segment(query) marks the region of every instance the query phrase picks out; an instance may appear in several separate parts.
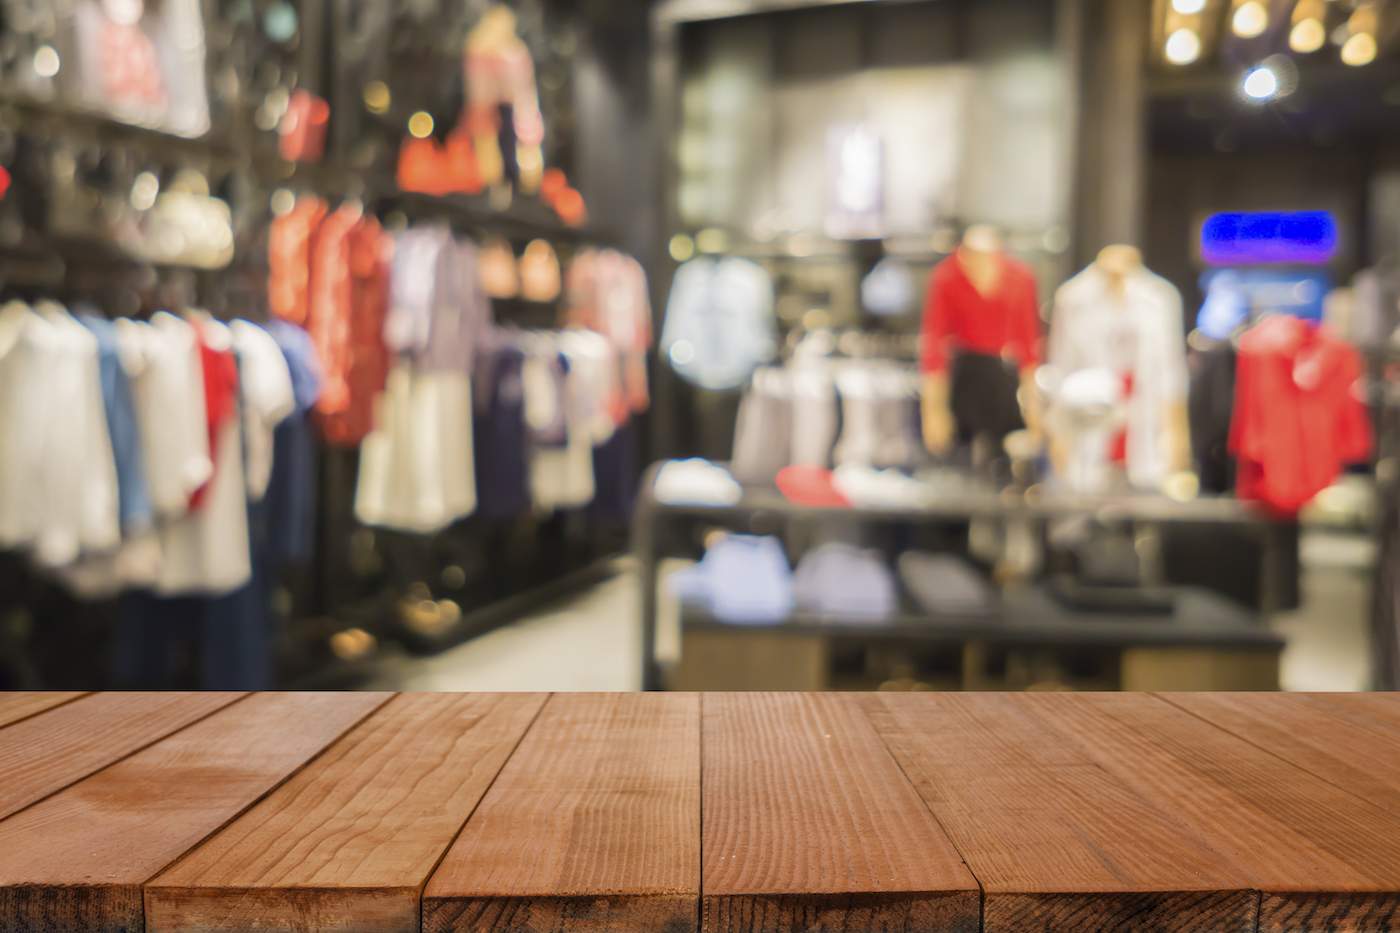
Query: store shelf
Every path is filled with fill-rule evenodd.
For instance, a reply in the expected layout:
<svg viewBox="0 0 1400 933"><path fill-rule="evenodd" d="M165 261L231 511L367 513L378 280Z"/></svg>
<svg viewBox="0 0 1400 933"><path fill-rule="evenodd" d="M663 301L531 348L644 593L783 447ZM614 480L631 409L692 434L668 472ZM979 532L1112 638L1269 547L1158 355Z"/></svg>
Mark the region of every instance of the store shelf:
<svg viewBox="0 0 1400 933"><path fill-rule="evenodd" d="M682 607L682 626L699 631L763 632L792 635L818 635L875 642L896 641L955 644L974 642L1005 646L1110 647L1141 646L1206 646L1214 648L1256 648L1281 650L1285 641L1260 623L1258 616L1214 594L1186 587L1179 591L1173 613L1075 612L1062 607L1040 587L1008 592L992 609L982 612L932 614L919 612L903 613L884 619L841 618L797 613L777 625L744 625L721 621L705 610L692 606Z"/></svg>
<svg viewBox="0 0 1400 933"><path fill-rule="evenodd" d="M853 506L812 506L794 503L772 487L751 486L744 489L742 500L734 504L668 503L656 499L652 493L657 465L645 475L643 496L648 507L660 515L724 518L744 517L758 513L897 522L984 517L1029 518L1041 519L1088 515L1103 521L1182 522L1238 524L1269 524L1276 520L1260 507L1231 497L1202 497L1181 501L1158 495L1136 494L1091 496L1041 491L1038 486L1025 491L1010 489L1001 492L972 483L949 486L942 495L935 490L928 501L895 507Z"/></svg>
<svg viewBox="0 0 1400 933"><path fill-rule="evenodd" d="M614 246L620 240L611 233L584 226L578 227L565 224L551 208L537 197L516 194L506 208L494 206L488 194L474 195L457 194L437 196L411 192L392 191L379 194L374 200L379 213L400 211L411 220L439 219L490 232L541 237L554 240Z"/></svg>

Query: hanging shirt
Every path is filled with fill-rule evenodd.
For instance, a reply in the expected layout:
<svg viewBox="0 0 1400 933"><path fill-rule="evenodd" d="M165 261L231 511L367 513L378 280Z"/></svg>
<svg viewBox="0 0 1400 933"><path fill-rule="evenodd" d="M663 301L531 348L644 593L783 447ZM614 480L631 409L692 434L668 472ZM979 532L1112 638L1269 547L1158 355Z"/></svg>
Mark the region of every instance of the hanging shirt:
<svg viewBox="0 0 1400 933"><path fill-rule="evenodd" d="M924 373L941 373L947 370L951 355L957 352L968 352L1011 359L1023 370L1034 367L1040 360L1041 333L1034 274L1028 266L1007 256L1001 257L1002 269L1000 279L988 294L980 293L969 279L959 255L955 253L938 264L930 277L923 314L921 368Z"/></svg>
<svg viewBox="0 0 1400 933"><path fill-rule="evenodd" d="M528 482L529 445L524 410L523 369L525 354L499 331L491 330L480 353L473 377L473 391L476 407L473 420L474 448L481 515L494 518L509 518L525 513L530 505Z"/></svg>
<svg viewBox="0 0 1400 933"><path fill-rule="evenodd" d="M374 400L384 387L389 360L384 334L392 244L376 220L347 204L326 217L317 236L312 261L312 284L307 328L322 364L325 382L316 408L324 437L334 445L356 446L372 427Z"/></svg>
<svg viewBox="0 0 1400 933"><path fill-rule="evenodd" d="M491 304L481 284L477 249L471 241L454 239L445 225L410 228L394 237L392 275L390 279L390 296L384 330L386 344L396 352L409 356L419 367L470 372L480 337L491 320Z"/></svg>
<svg viewBox="0 0 1400 933"><path fill-rule="evenodd" d="M566 326L591 330L606 337L617 356L616 396L610 403L617 424L648 408L647 357L653 339L651 307L645 271L635 259L615 250L585 250L576 256L570 265L566 285Z"/></svg>
<svg viewBox="0 0 1400 933"><path fill-rule="evenodd" d="M0 417L0 439L4 444L4 462L0 466L0 546L29 548L40 565L56 568L73 562L84 553L99 553L115 549L120 539L117 476L102 394L96 338L53 302L42 302L32 310L17 301L0 308Z"/></svg>
<svg viewBox="0 0 1400 933"><path fill-rule="evenodd" d="M205 415L211 460L216 466L220 463L219 446L224 435L223 425L237 415L238 367L231 340L224 329L219 327L216 332L210 321L191 318L190 322L195 332L204 392ZM190 509L198 509L202 506L208 487L207 483L191 494ZM210 338L211 332L218 336Z"/></svg>
<svg viewBox="0 0 1400 933"><path fill-rule="evenodd" d="M1361 385L1364 368L1358 351L1326 329L1289 316L1275 314L1260 321L1240 338L1236 366L1235 409L1231 427L1230 450L1238 459L1236 489L1241 498L1260 500L1282 514L1293 514L1336 479L1345 465L1366 459L1372 448L1372 431Z"/></svg>
<svg viewBox="0 0 1400 933"><path fill-rule="evenodd" d="M320 394L321 380L320 367L308 335L300 328L278 321L268 323L267 329L281 350L291 378L294 406L292 413L278 424L274 432L272 468L264 501L268 519L268 558L275 564L309 560L313 553L315 525L316 473L315 448L309 416Z"/></svg>
<svg viewBox="0 0 1400 933"><path fill-rule="evenodd" d="M311 266L316 234L328 211L325 200L314 196L303 196L297 200L290 211L272 220L268 233L269 304L272 314L281 319L300 326L306 326L310 308Z"/></svg>
<svg viewBox="0 0 1400 933"><path fill-rule="evenodd" d="M232 397L212 408L206 403L204 410L226 412L217 422L217 436L209 446L214 453L213 475L201 489L200 507L159 526L162 560L154 591L161 595L223 595L244 586L251 577L247 488L243 463L243 427L237 411L238 385L233 336L227 326L208 318L196 325L201 356L221 371L230 366L233 376ZM194 380L196 385L211 385L208 377ZM194 385L185 387L185 392L197 392ZM226 374L220 371L215 381L222 381Z"/></svg>
<svg viewBox="0 0 1400 933"><path fill-rule="evenodd" d="M96 338L55 302L39 302L26 330L40 344L45 375L40 385L26 389L42 409L42 457L34 488L35 500L41 510L34 555L42 565L57 566L70 563L84 553L100 553L116 549L120 540L117 471L105 415Z"/></svg>
<svg viewBox="0 0 1400 933"><path fill-rule="evenodd" d="M432 533L474 512L476 505L470 377L464 372L419 369L402 360L390 371L384 392L376 400L375 428L362 441L354 509L361 523L417 533Z"/></svg>
<svg viewBox="0 0 1400 933"><path fill-rule="evenodd" d="M241 409L243 420L246 483L250 501L262 501L272 474L274 451L274 434L278 425L294 411L295 405L291 376L286 360L278 344L266 330L247 321L235 320L230 326L237 355Z"/></svg>
<svg viewBox="0 0 1400 933"><path fill-rule="evenodd" d="M139 532L149 527L153 520L153 511L148 490L130 381L122 362L115 324L89 311L78 315L78 320L92 332L98 343L100 373L107 424L117 472L120 523L124 533Z"/></svg>
<svg viewBox="0 0 1400 933"><path fill-rule="evenodd" d="M701 257L689 261L678 269L672 284L660 349L674 370L685 380L706 389L721 390L743 386L757 366L771 359L777 350L771 278L763 268L746 259Z"/></svg>
<svg viewBox="0 0 1400 933"><path fill-rule="evenodd" d="M190 498L212 475L213 466L210 450L200 353L193 328L184 320L166 312L158 312L147 325L126 319L117 322L117 334L123 359L130 377L152 504L158 517L181 516L188 510Z"/></svg>
<svg viewBox="0 0 1400 933"><path fill-rule="evenodd" d="M1181 297L1173 285L1142 267L1125 277L1118 288L1096 265L1091 265L1064 284L1056 293L1047 361L1062 379L1090 370L1105 370L1122 386L1126 400L1126 435L1121 448L1130 482L1143 489L1158 488L1169 472L1172 460L1166 418L1170 406L1185 403L1188 381ZM1080 432L1070 443L1071 471L1091 485L1101 485L1103 471L1094 469L1112 460L1118 428L1106 425L1102 430Z"/></svg>

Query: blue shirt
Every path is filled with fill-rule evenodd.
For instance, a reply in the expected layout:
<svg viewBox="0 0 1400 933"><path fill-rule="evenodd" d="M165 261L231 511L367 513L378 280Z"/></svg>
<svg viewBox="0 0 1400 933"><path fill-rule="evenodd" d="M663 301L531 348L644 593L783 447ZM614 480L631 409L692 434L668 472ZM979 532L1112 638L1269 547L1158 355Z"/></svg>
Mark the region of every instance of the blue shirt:
<svg viewBox="0 0 1400 933"><path fill-rule="evenodd" d="M309 415L320 394L322 382L320 363L309 335L300 328L282 321L272 321L265 326L279 346L287 363L293 390L294 412L274 428L272 470L264 500L268 524L267 533L268 559L274 563L307 561L312 557L314 546L316 486L316 454L314 437Z"/></svg>
<svg viewBox="0 0 1400 933"><path fill-rule="evenodd" d="M95 337L98 345L100 378L106 418L117 474L119 519L123 532L140 531L153 522L153 506L150 498L130 382L120 360L115 324L88 309L75 316Z"/></svg>
<svg viewBox="0 0 1400 933"><path fill-rule="evenodd" d="M771 278L763 268L748 260L731 257L719 259L704 257L689 261L678 269L673 281L662 333L661 351L679 376L701 387L714 390L734 389L745 384L756 366L773 358L777 346Z"/></svg>
<svg viewBox="0 0 1400 933"><path fill-rule="evenodd" d="M731 534L723 538L708 550L699 564L670 577L672 590L683 602L707 608L716 619L732 624L763 625L780 623L787 619L793 609L793 583L792 572L782 545L775 537Z"/></svg>

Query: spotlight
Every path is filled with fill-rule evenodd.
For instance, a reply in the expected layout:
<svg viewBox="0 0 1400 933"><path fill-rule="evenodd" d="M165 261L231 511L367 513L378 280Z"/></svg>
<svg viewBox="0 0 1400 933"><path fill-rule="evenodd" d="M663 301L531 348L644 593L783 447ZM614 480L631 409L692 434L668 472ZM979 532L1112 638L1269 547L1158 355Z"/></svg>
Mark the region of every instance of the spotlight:
<svg viewBox="0 0 1400 933"><path fill-rule="evenodd" d="M1341 48L1341 59L1346 65L1359 67L1370 63L1375 60L1378 52L1377 33L1378 19L1375 4L1370 2L1364 2L1358 5L1348 20L1346 26L1347 36Z"/></svg>
<svg viewBox="0 0 1400 933"><path fill-rule="evenodd" d="M1231 20L1233 32L1239 37L1248 39L1258 37L1268 28L1269 16L1267 8L1261 0L1237 0Z"/></svg>
<svg viewBox="0 0 1400 933"><path fill-rule="evenodd" d="M1172 7L1175 12L1185 15L1194 15L1202 12L1206 5L1206 0L1172 0Z"/></svg>
<svg viewBox="0 0 1400 933"><path fill-rule="evenodd" d="M1247 98L1257 102L1266 102L1275 98L1279 90L1279 81L1278 76L1272 68L1267 65L1261 65L1249 70L1244 77L1241 87L1244 94Z"/></svg>
<svg viewBox="0 0 1400 933"><path fill-rule="evenodd" d="M1293 11L1289 43L1291 49L1301 54L1307 54L1318 51L1326 43L1325 12L1324 0L1299 0Z"/></svg>
<svg viewBox="0 0 1400 933"><path fill-rule="evenodd" d="M1374 61L1377 56L1378 49L1375 37L1369 33L1362 32L1351 35L1342 46L1341 53L1341 59L1344 64L1356 67L1367 65Z"/></svg>
<svg viewBox="0 0 1400 933"><path fill-rule="evenodd" d="M1164 49L1165 57L1170 63L1178 65L1187 65L1197 60L1201 52L1201 41L1199 35L1192 29L1183 27L1176 30L1167 38Z"/></svg>

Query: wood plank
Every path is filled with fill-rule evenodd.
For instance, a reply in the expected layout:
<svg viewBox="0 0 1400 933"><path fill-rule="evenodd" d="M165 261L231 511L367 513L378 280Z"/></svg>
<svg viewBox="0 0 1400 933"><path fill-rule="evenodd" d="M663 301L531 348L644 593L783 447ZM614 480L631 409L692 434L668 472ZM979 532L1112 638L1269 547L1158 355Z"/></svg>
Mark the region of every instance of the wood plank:
<svg viewBox="0 0 1400 933"><path fill-rule="evenodd" d="M850 697L842 694L703 694L702 699L703 868L702 927L707 933L851 930L881 931L978 930L978 884Z"/></svg>
<svg viewBox="0 0 1400 933"><path fill-rule="evenodd" d="M1263 895L1258 926L1262 931L1308 929L1325 917L1330 929L1373 929L1376 918L1400 919L1400 814L1357 796L1156 697L1144 694L1060 694L1002 698L1001 706L1014 702L1061 740L1074 745L1112 777L1169 812L1240 869Z"/></svg>
<svg viewBox="0 0 1400 933"><path fill-rule="evenodd" d="M4 727L87 695L83 692L11 692L0 694L0 728Z"/></svg>
<svg viewBox="0 0 1400 933"><path fill-rule="evenodd" d="M1358 865L1348 885L1334 884L1329 891L1311 869L1301 874L1297 883L1264 891L1260 904L1260 931L1313 929L1378 930L1400 927L1400 876L1396 870L1393 840L1400 838L1393 815L1400 812L1400 697L1395 694L1273 694L1245 697L1229 694L1166 694L1162 698L1333 787L1341 788L1353 799L1363 825L1349 840L1329 841L1349 854L1348 862ZM1324 834L1330 827L1309 825L1313 833ZM1320 803L1305 801L1312 808Z"/></svg>
<svg viewBox="0 0 1400 933"><path fill-rule="evenodd" d="M1266 694L1262 695L1171 693L1159 694L1162 699L1270 752L1309 772L1375 802L1392 811L1400 812L1400 694Z"/></svg>
<svg viewBox="0 0 1400 933"><path fill-rule="evenodd" d="M236 693L107 693L81 698L18 722L0 731L0 820L29 805L84 778L106 766L226 706L244 695Z"/></svg>
<svg viewBox="0 0 1400 933"><path fill-rule="evenodd" d="M423 933L458 931L650 930L678 931L695 929L700 895L700 697L695 694L573 694L553 696L426 886L423 907Z"/></svg>
<svg viewBox="0 0 1400 933"><path fill-rule="evenodd" d="M419 930L420 895L426 880L543 705L545 696L533 694L409 694L396 697L261 802L145 886L147 931L281 930L398 933Z"/></svg>
<svg viewBox="0 0 1400 933"><path fill-rule="evenodd" d="M948 834L984 890L983 930L1047 929L1253 930L1257 897L1245 875L1170 811L1113 778L1079 749L1029 713L1019 694L1009 698L993 694L877 694L858 697L875 727Z"/></svg>
<svg viewBox="0 0 1400 933"><path fill-rule="evenodd" d="M390 694L268 693L251 696L196 723L38 803L0 823L0 932L139 931L143 929L142 885L257 800L390 698Z"/></svg>

